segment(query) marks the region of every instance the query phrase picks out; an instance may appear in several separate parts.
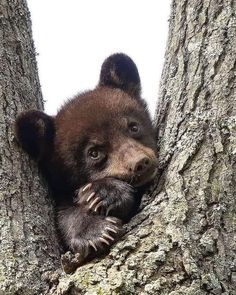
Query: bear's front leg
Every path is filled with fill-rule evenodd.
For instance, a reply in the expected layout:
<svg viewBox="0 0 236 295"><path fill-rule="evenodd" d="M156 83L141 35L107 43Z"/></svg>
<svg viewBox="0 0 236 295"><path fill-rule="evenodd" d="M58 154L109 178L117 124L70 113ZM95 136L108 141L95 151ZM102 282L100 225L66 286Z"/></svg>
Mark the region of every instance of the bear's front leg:
<svg viewBox="0 0 236 295"><path fill-rule="evenodd" d="M87 212L82 206L73 206L66 208L61 208L58 212L58 225L63 235L64 240L68 247L75 253L79 253L79 259L81 264L85 261L97 256L102 253L106 252L110 247L120 236L122 232L121 222L119 219L112 217L108 217L97 215L92 214Z"/></svg>
<svg viewBox="0 0 236 295"><path fill-rule="evenodd" d="M101 215L109 216L113 216L118 218L122 220L123 222L127 222L134 214L139 204L139 200L135 200L134 195L134 190L132 186L125 182L117 179L111 178L102 178L104 179L97 180L84 186L77 191L77 195L75 201L77 204L82 205L88 210L92 211Z"/></svg>

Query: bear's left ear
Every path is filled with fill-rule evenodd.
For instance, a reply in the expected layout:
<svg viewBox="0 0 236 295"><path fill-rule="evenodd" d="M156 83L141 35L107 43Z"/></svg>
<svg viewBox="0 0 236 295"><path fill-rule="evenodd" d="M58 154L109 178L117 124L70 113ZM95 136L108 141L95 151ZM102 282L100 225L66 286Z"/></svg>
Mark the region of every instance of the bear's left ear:
<svg viewBox="0 0 236 295"><path fill-rule="evenodd" d="M110 56L105 60L101 68L99 86L105 86L113 88L119 88L128 93L129 95L139 97L141 93L141 86L140 79L137 67L133 61L130 57L126 55L121 53L117 53Z"/></svg>

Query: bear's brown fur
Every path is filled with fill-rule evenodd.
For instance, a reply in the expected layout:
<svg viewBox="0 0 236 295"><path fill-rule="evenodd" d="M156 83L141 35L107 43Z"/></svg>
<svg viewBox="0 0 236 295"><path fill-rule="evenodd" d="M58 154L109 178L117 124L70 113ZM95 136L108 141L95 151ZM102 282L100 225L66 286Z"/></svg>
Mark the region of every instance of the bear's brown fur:
<svg viewBox="0 0 236 295"><path fill-rule="evenodd" d="M135 213L139 205L144 187L152 180L156 173L157 169L154 134L150 117L145 103L140 96L141 86L137 67L129 57L123 54L114 54L104 61L102 66L99 84L94 90L79 94L64 104L56 116L52 117L40 111L30 111L20 114L16 122L16 136L22 146L38 163L49 184L56 202L58 215L58 225L66 245L73 251L80 253L81 263L85 260L107 250L120 235L122 223L127 222Z"/></svg>

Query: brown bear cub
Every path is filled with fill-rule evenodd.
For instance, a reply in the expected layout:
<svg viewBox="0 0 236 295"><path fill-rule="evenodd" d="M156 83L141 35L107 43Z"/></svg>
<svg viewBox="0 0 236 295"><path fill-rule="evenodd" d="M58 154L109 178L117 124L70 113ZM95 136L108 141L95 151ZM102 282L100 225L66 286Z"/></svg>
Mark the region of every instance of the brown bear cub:
<svg viewBox="0 0 236 295"><path fill-rule="evenodd" d="M157 160L155 150L155 139L151 120L145 103L140 96L141 89L139 73L135 64L129 57L123 54L114 54L107 58L102 65L99 84L94 90L81 93L65 103L54 118L40 111L33 110L22 113L17 119L16 126L16 136L22 146L38 163L49 184L56 203L58 215L58 226L67 247L75 253L79 253L82 262L108 250L120 235L122 224L128 221L136 212L140 204L141 197L145 187L154 177L157 171Z"/></svg>

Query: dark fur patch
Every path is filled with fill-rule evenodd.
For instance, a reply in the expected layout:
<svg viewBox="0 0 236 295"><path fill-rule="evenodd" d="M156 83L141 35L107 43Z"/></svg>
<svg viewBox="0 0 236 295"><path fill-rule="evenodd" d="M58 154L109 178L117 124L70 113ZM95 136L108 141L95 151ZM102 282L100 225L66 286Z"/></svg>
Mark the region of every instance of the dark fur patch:
<svg viewBox="0 0 236 295"><path fill-rule="evenodd" d="M140 79L137 67L131 58L126 55L121 53L116 54L112 55L105 60L103 64L101 69L99 86L105 86L113 88L119 88L126 92L130 95L140 97L141 88Z"/></svg>
<svg viewBox="0 0 236 295"><path fill-rule="evenodd" d="M33 158L38 159L42 158L45 154L49 153L49 149L51 149L53 142L55 131L53 118L40 111L33 110L33 111L24 112L17 118L15 126L15 133L18 141L27 153L33 157Z"/></svg>

